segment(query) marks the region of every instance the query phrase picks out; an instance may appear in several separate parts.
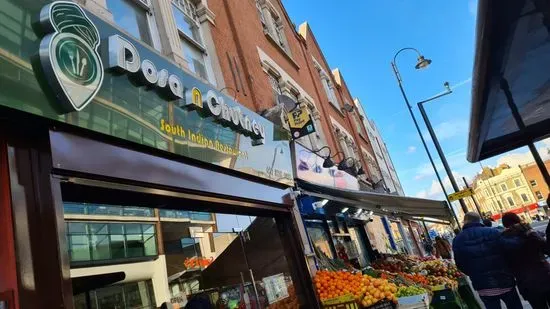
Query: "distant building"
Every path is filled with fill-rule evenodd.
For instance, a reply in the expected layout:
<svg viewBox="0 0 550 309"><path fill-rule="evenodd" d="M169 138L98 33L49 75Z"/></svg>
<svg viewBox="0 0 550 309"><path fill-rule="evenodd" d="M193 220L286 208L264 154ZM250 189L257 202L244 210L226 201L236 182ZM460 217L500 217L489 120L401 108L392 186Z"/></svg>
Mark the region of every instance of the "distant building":
<svg viewBox="0 0 550 309"><path fill-rule="evenodd" d="M520 167L511 167L505 163L495 168L485 167L481 173L476 176L473 186L476 198L479 204L481 212L487 216L491 216L496 219L500 218L500 214L510 211L521 212L521 208L527 207L526 210L531 206L537 202Z"/></svg>
<svg viewBox="0 0 550 309"><path fill-rule="evenodd" d="M533 162L528 164L520 166L532 192L537 202L542 202L546 201L550 193L548 188L542 175L535 162ZM546 169L550 170L550 159L545 162Z"/></svg>

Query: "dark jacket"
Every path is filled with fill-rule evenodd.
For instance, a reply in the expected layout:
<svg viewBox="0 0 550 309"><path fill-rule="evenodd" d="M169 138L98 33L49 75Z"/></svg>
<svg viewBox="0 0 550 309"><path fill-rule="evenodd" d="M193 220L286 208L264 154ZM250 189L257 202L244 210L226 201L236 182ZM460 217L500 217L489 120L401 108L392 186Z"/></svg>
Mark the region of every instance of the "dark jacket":
<svg viewBox="0 0 550 309"><path fill-rule="evenodd" d="M502 234L499 241L502 254L509 268L516 278L519 290L525 298L532 292L537 294L546 292L550 293L550 265L545 259L546 244L543 234L535 231L527 224L519 223L505 230Z"/></svg>
<svg viewBox="0 0 550 309"><path fill-rule="evenodd" d="M513 275L507 270L505 262L498 249L500 235L500 231L494 228L486 227L481 223L470 223L463 226L463 231L456 236L453 242L453 249L455 261L458 268L464 273L469 276L475 289L478 290L496 288L506 288L515 286L515 281Z"/></svg>

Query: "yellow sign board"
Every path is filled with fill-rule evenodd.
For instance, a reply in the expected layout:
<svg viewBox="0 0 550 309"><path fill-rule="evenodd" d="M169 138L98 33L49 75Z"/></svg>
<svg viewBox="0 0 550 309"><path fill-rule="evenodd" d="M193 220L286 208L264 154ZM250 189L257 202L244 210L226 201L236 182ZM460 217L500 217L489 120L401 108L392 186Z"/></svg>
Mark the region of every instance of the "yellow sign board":
<svg viewBox="0 0 550 309"><path fill-rule="evenodd" d="M311 118L308 109L305 104L300 104L300 105L287 114L288 119L288 123L291 130L292 137L296 139L307 135L316 132Z"/></svg>
<svg viewBox="0 0 550 309"><path fill-rule="evenodd" d="M465 198L466 197L471 196L475 193L474 192L472 188L467 188L465 189L448 195L448 197L451 202L454 201Z"/></svg>

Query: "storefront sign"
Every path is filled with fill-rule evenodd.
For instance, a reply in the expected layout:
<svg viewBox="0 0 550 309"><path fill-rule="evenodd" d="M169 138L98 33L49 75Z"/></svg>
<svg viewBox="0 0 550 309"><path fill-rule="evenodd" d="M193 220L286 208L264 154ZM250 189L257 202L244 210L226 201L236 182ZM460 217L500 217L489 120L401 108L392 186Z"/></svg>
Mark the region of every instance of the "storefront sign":
<svg viewBox="0 0 550 309"><path fill-rule="evenodd" d="M297 178L313 183L335 188L351 190L359 190L359 183L357 179L344 171L339 170L336 166L329 168L324 168L323 163L324 159L297 143L296 144L296 160Z"/></svg>
<svg viewBox="0 0 550 309"><path fill-rule="evenodd" d="M306 136L310 134L316 132L310 115L308 109L305 104L301 104L287 114L289 125L291 132L291 136L295 139Z"/></svg>
<svg viewBox="0 0 550 309"><path fill-rule="evenodd" d="M465 189L448 195L448 197L451 202L471 196L475 193L474 192L472 188L467 188Z"/></svg>
<svg viewBox="0 0 550 309"><path fill-rule="evenodd" d="M279 140L278 136L287 136L282 129L221 93L211 85L186 72L151 48L119 31L106 22L72 2L56 1L42 8L28 1L17 1L1 7L0 12L14 18L0 20L0 105L20 110L158 149L290 185L293 184L292 165L288 140ZM28 22L28 16L36 16L37 23L31 27ZM16 27L22 31L13 32Z"/></svg>
<svg viewBox="0 0 550 309"><path fill-rule="evenodd" d="M288 297L289 297L289 294L285 278L283 273L263 278L262 280L265 289L269 304L272 304Z"/></svg>

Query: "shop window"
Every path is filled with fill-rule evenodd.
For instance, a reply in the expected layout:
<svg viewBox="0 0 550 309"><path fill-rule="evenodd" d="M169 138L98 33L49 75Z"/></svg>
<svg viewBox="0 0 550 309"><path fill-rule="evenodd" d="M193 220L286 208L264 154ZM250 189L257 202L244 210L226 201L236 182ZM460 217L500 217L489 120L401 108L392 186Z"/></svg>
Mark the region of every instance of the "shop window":
<svg viewBox="0 0 550 309"><path fill-rule="evenodd" d="M543 200L544 198L544 197L540 191L536 191L535 193L538 200Z"/></svg>
<svg viewBox="0 0 550 309"><path fill-rule="evenodd" d="M107 8L112 14L116 24L137 39L149 45L153 46L149 17L153 15L149 12L149 2L146 0L142 1L134 0L107 0Z"/></svg>
<svg viewBox="0 0 550 309"><path fill-rule="evenodd" d="M521 185L521 180L517 178L515 180L514 178L514 183L516 187L520 187Z"/></svg>
<svg viewBox="0 0 550 309"><path fill-rule="evenodd" d="M535 180L530 180L530 185L533 187L537 186L537 181Z"/></svg>
<svg viewBox="0 0 550 309"><path fill-rule="evenodd" d="M146 281L130 282L131 283L117 284L88 292L91 304L91 309L118 308L128 308L153 309L157 307L155 301L154 292L151 279ZM82 293L74 296L73 302L75 309L88 309L86 302L86 293Z"/></svg>
<svg viewBox="0 0 550 309"><path fill-rule="evenodd" d="M184 0L174 0L172 3L172 9L180 37L180 41L182 52L190 70L202 79L209 80L208 77L207 59L206 52L201 34L200 24L197 17L195 4L190 1Z"/></svg>
<svg viewBox="0 0 550 309"><path fill-rule="evenodd" d="M514 206L515 204L512 197L507 197L507 199L509 206Z"/></svg>
<svg viewBox="0 0 550 309"><path fill-rule="evenodd" d="M64 213L67 214L90 215L122 216L149 217L153 217L154 213L153 209L149 208L139 207L127 207L111 205L78 203L66 202L64 204Z"/></svg>
<svg viewBox="0 0 550 309"><path fill-rule="evenodd" d="M326 230L321 222L310 221L305 221L306 229L312 245L315 249L323 253L330 258L334 258L331 247L330 242L330 237Z"/></svg>
<svg viewBox="0 0 550 309"><path fill-rule="evenodd" d="M527 195L528 194L523 193L522 192L521 197L523 201L524 202L528 202L530 201Z"/></svg>
<svg viewBox="0 0 550 309"><path fill-rule="evenodd" d="M129 258L153 256L157 255L156 236L154 225L150 224L126 223L127 224L111 223L96 223L68 222L67 227L69 246L69 254L72 262L87 262L113 260Z"/></svg>

